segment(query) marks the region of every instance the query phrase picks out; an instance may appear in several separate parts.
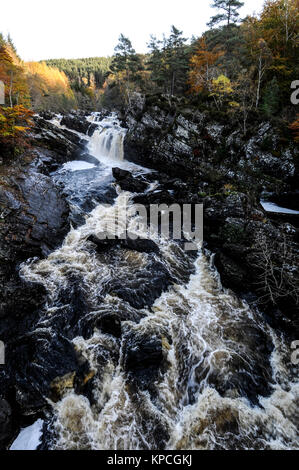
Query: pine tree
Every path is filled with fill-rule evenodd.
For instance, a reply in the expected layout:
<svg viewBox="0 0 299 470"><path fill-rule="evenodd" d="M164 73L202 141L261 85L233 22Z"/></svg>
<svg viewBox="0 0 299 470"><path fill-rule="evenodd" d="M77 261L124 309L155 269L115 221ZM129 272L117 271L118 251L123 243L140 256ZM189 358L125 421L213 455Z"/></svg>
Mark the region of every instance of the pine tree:
<svg viewBox="0 0 299 470"><path fill-rule="evenodd" d="M7 39L7 44L9 45L11 49L15 54L17 57L17 51L12 39L9 33L8 32Z"/></svg>
<svg viewBox="0 0 299 470"><path fill-rule="evenodd" d="M147 45L150 51L149 58L147 62L147 67L151 74L151 79L156 87L159 89L163 89L165 82L166 66L165 61L163 57L163 53L162 48L163 42L152 35L150 41Z"/></svg>
<svg viewBox="0 0 299 470"><path fill-rule="evenodd" d="M280 91L277 79L275 76L271 81L266 87L263 100L262 108L265 114L269 117L277 113L279 109L280 99Z"/></svg>
<svg viewBox="0 0 299 470"><path fill-rule="evenodd" d="M219 24L219 23L226 22L227 27L238 22L239 16L239 10L245 3L238 0L214 0L212 7L220 11L217 15L213 16L207 26L213 27Z"/></svg>
<svg viewBox="0 0 299 470"><path fill-rule="evenodd" d="M136 52L133 48L130 39L121 34L119 38L119 42L115 49L116 54L115 55L112 62L111 67L112 72L118 73L119 72L126 72L127 74L132 73L132 74L136 73L142 69L140 59Z"/></svg>
<svg viewBox="0 0 299 470"><path fill-rule="evenodd" d="M121 34L119 38L119 42L115 49L116 53L111 64L111 70L113 73L122 95L124 96L126 104L131 105L131 100L132 92L135 91L135 87L136 83L141 82L140 72L143 70L142 62L140 57L133 48L130 39Z"/></svg>
<svg viewBox="0 0 299 470"><path fill-rule="evenodd" d="M173 95L182 92L186 86L189 58L189 50L185 43L186 39L182 35L183 33L174 26L172 25L170 37L163 37L163 40L159 40L152 36L148 46L150 49L150 58L148 62L148 67L152 74L152 79L162 92L162 90L167 94Z"/></svg>
<svg viewBox="0 0 299 470"><path fill-rule="evenodd" d="M188 60L186 56L185 41L187 40L182 36L183 32L179 30L173 25L171 29L171 33L169 38L167 42L166 55L166 61L168 66L169 74L169 91L172 96L181 89L185 85L186 79L186 72L188 68Z"/></svg>

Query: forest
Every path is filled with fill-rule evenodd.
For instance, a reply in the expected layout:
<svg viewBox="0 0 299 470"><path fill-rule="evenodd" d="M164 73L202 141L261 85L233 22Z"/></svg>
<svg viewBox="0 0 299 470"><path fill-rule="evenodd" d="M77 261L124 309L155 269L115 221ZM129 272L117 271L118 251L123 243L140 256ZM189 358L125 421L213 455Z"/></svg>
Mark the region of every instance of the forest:
<svg viewBox="0 0 299 470"><path fill-rule="evenodd" d="M299 0L267 0L260 15L240 18L240 12L243 2L236 0L213 0L215 14L207 25L208 29L200 37L184 38L182 32L173 25L169 34L159 38L151 36L148 43L148 53L141 55L134 50L130 39L121 34L113 58L91 58L72 60L61 59L26 63L19 57L10 35L6 39L0 33L0 79L5 85L5 106L0 107L0 140L16 149L22 140L22 136L30 124L32 113L48 110L56 112L66 112L72 109L97 110L103 107L129 109L140 96L163 94L169 97L175 96L193 106L208 110L218 116L236 120L246 134L248 123L258 115L270 119L284 119L294 132L294 138L298 140L299 121L290 102L291 84L299 77L298 48L299 14Z"/></svg>

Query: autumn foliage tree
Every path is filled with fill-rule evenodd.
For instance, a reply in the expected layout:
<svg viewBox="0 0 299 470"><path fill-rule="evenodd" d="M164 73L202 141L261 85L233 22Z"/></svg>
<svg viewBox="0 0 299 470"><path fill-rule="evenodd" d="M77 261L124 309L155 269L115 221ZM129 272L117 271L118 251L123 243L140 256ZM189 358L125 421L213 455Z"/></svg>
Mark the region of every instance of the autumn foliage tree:
<svg viewBox="0 0 299 470"><path fill-rule="evenodd" d="M253 67L255 67L255 77L257 93L256 100L256 108L259 106L263 91L267 87L267 83L272 80L274 75L277 79L281 103L289 101L290 83L298 77L299 70L298 61L299 8L299 0L267 0L260 17L248 17L242 27L246 41L247 54Z"/></svg>
<svg viewBox="0 0 299 470"><path fill-rule="evenodd" d="M29 93L24 66L10 46L4 43L0 48L0 80L5 84L5 95L6 101L10 106L22 104L27 106L30 102L29 97Z"/></svg>
<svg viewBox="0 0 299 470"><path fill-rule="evenodd" d="M17 55L11 39L6 42L2 36L0 43L0 80L4 83L5 99L5 105L0 107L0 152L1 156L14 153L26 146L25 133L32 124L31 118L33 114L28 108L30 104L29 93L25 68L23 64Z"/></svg>
<svg viewBox="0 0 299 470"><path fill-rule="evenodd" d="M25 138L26 131L31 127L33 123L32 120L33 112L22 105L17 105L13 107L0 107L0 156L2 157L8 154L15 153L23 149L28 145Z"/></svg>
<svg viewBox="0 0 299 470"><path fill-rule="evenodd" d="M30 62L26 64L27 79L28 81L32 105L35 110L42 110L49 109L55 111L63 111L68 110L75 106L74 94L70 86L69 80L65 73L54 67L47 66L45 62Z"/></svg>
<svg viewBox="0 0 299 470"><path fill-rule="evenodd" d="M192 55L190 62L189 83L191 88L191 92L196 94L204 91L211 92L212 88L212 82L217 76L217 69L216 64L219 58L225 53L216 49L210 50L208 49L206 41L203 36L199 41L194 55Z"/></svg>

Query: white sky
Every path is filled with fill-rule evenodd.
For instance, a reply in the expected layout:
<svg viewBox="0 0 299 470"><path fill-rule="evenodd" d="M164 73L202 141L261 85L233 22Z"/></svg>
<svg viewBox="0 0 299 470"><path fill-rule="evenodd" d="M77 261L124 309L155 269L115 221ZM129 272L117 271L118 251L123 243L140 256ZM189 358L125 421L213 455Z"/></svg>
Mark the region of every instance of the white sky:
<svg viewBox="0 0 299 470"><path fill-rule="evenodd" d="M137 52L146 52L146 45L151 33L160 37L164 33L168 34L172 24L184 32L184 36L189 38L193 35L198 36L206 29L206 24L215 12L210 6L213 0L49 0L0 0L0 31L5 35L10 32L19 54L23 60L37 60L53 58L76 58L112 55L120 34L124 34L130 38ZM261 11L264 0L245 0L245 5L242 10L242 17L250 13Z"/></svg>

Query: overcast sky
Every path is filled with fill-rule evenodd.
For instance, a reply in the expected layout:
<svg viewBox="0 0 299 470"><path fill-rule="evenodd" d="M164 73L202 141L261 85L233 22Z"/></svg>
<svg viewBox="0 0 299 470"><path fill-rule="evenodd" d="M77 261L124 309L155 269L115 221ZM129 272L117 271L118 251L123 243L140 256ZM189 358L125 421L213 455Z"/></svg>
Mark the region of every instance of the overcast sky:
<svg viewBox="0 0 299 470"><path fill-rule="evenodd" d="M121 32L130 38L137 52L146 52L146 44L151 33L160 36L164 33L168 33L172 24L184 31L185 37L198 36L206 29L206 24L215 11L210 6L213 0L50 0L9 0L0 4L0 32L5 34L10 33L19 53L23 60L37 60L53 58L76 58L112 55ZM242 15L261 11L264 0L245 0L245 5L242 10Z"/></svg>

